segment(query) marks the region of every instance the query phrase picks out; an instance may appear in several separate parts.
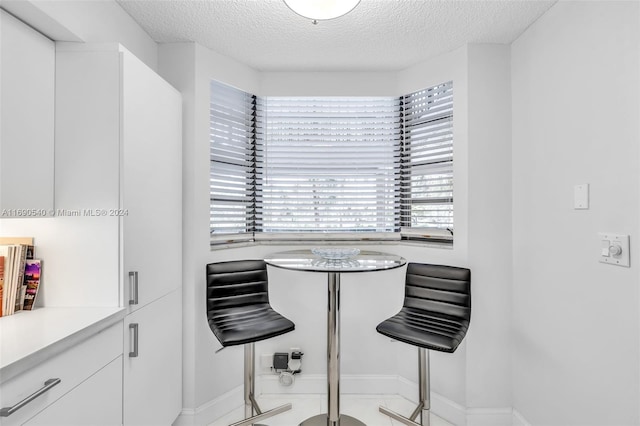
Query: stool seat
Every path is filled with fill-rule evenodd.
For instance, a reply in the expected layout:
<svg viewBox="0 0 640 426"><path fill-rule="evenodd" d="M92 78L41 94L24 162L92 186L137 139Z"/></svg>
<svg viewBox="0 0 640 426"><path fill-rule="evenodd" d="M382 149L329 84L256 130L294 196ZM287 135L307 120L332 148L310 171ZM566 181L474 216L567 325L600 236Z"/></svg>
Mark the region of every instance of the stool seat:
<svg viewBox="0 0 640 426"><path fill-rule="evenodd" d="M261 304L259 305L248 305L236 307L225 308L209 312L208 321L210 327L214 334L223 346L232 346L255 342L278 336L293 331L295 327L294 323L273 310L269 304Z"/></svg>
<svg viewBox="0 0 640 426"><path fill-rule="evenodd" d="M379 324L376 329L379 333L411 345L443 352L453 353L466 335L469 324L468 320L429 313L422 310L404 307L399 313Z"/></svg>

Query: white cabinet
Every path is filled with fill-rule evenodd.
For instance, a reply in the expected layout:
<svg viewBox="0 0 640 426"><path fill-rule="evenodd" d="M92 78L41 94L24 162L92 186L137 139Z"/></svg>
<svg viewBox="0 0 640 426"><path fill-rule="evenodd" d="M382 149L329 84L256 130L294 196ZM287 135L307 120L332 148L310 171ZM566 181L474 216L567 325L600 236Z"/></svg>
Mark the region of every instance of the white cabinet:
<svg viewBox="0 0 640 426"><path fill-rule="evenodd" d="M147 425L151 426L171 424L177 418L182 406L182 381L181 308L182 299L180 290L175 290L153 303L149 304L127 316L124 329L129 331L125 344L124 371L124 425Z"/></svg>
<svg viewBox="0 0 640 426"><path fill-rule="evenodd" d="M76 424L91 425L101 424L102 419L118 419L111 425L120 423L122 416L121 398L122 394L122 358L123 344L122 320L77 345L41 363L0 385L0 406L5 410L12 411L10 415L0 417L0 425L7 426L27 424L68 425ZM19 408L20 403L44 387L49 380L56 380L43 393ZM89 407L102 407L97 411L92 413ZM105 391L115 392L108 396ZM105 398L114 398L106 403Z"/></svg>
<svg viewBox="0 0 640 426"><path fill-rule="evenodd" d="M104 367L54 403L23 424L30 426L114 426L122 423L122 357L120 356Z"/></svg>
<svg viewBox="0 0 640 426"><path fill-rule="evenodd" d="M53 42L4 11L0 9L0 77L0 102L2 106L0 116L0 217L35 217L50 216L54 205L53 181L54 169L54 76L55 48Z"/></svg>
<svg viewBox="0 0 640 426"><path fill-rule="evenodd" d="M182 224L181 96L178 92L123 47L114 44L88 45L63 43L57 46L56 57L56 203L58 208L82 212L86 209L104 215L90 220L103 220L100 229L120 238L117 254L120 273L119 287L122 305L130 307L124 326L124 371L123 378L124 400L123 421L125 425L150 425L171 424L179 414L182 402L181 363L182 330L181 326ZM130 356L137 344L137 356Z"/></svg>
<svg viewBox="0 0 640 426"><path fill-rule="evenodd" d="M123 183L121 187L123 202L123 248L124 270L129 286L128 291L131 313L125 320L125 328L130 333L128 354L125 358L124 371L124 425L150 425L171 424L179 414L182 406L182 309L181 288L182 240L181 97L172 87L134 57L124 54L122 88L123 94Z"/></svg>
<svg viewBox="0 0 640 426"><path fill-rule="evenodd" d="M138 309L179 287L181 282L182 228L181 107L181 96L171 86L130 54L123 56L123 77L122 81L123 101L123 183L122 187L123 205L124 271L128 278L133 273L128 283L138 282L129 289L129 298L134 301L131 305L132 310Z"/></svg>

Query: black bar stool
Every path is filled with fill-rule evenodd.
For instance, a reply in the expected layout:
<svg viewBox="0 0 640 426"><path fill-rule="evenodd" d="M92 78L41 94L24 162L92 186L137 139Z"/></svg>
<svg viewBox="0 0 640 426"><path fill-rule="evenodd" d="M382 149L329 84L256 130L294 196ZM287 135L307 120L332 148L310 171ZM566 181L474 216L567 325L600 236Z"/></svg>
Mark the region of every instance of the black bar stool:
<svg viewBox="0 0 640 426"><path fill-rule="evenodd" d="M471 274L469 269L449 266L409 263L406 272L404 304L398 314L384 321L377 326L377 331L386 336L418 347L419 375L419 404L408 418L386 408L378 407L381 412L400 422L410 426L429 426L430 399L429 378L429 349L444 352L453 353L466 335L470 321L471 307L470 278ZM420 422L415 421L419 414Z"/></svg>
<svg viewBox="0 0 640 426"><path fill-rule="evenodd" d="M263 260L241 260L208 264L206 268L207 298L207 317L210 328L223 347L239 345L244 345L244 385L245 419L232 425L237 426L253 425L254 423L291 409L292 405L289 403L265 412L261 411L255 399L255 342L284 334L294 330L294 323L273 310L269 303L267 267Z"/></svg>

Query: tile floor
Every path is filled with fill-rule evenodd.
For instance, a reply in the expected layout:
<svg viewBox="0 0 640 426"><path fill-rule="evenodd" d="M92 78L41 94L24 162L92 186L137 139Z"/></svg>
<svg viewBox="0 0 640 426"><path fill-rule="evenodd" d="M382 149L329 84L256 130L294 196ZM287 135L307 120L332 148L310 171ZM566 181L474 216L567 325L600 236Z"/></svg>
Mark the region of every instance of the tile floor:
<svg viewBox="0 0 640 426"><path fill-rule="evenodd" d="M379 404L391 409L404 415L410 414L415 407L413 403L398 395L357 395L343 394L341 398L341 412L359 419L368 426L399 426L403 423L392 420L378 411ZM307 395L263 395L258 398L258 403L263 411L273 408L284 403L291 402L293 406L292 410L285 412L261 422L263 424L270 426L296 426L302 421L310 417L327 411L327 404L326 395ZM244 417L243 407L239 407L208 426L227 426L232 423L239 421ZM432 414L431 419L431 426L453 426L452 424Z"/></svg>

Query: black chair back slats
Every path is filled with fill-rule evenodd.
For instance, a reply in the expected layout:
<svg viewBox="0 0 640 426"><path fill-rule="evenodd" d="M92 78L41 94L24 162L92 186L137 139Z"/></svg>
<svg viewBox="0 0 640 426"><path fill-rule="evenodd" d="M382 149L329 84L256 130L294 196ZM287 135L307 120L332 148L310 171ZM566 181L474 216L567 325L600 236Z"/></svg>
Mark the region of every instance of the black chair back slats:
<svg viewBox="0 0 640 426"><path fill-rule="evenodd" d="M456 317L469 321L471 304L470 291L470 273L468 269L442 265L432 265L413 263L408 263L405 286L405 298L404 305L415 308Z"/></svg>
<svg viewBox="0 0 640 426"><path fill-rule="evenodd" d="M268 292L266 262L259 260L249 261L226 262L207 265L207 301L209 310L264 303L269 304Z"/></svg>
<svg viewBox="0 0 640 426"><path fill-rule="evenodd" d="M471 313L471 298L470 289L471 275L469 269L442 265L434 265L415 263L409 263L407 267L405 286L405 296L403 306L399 313L378 325L377 329L380 333L412 345L445 352L454 352L465 336L469 325Z"/></svg>
<svg viewBox="0 0 640 426"><path fill-rule="evenodd" d="M221 262L208 264L206 268L206 280L207 316L210 328L223 346L238 345L262 340L292 331L294 327L293 323L272 309L269 303L267 268L266 263L261 260L242 260L238 261Z"/></svg>

